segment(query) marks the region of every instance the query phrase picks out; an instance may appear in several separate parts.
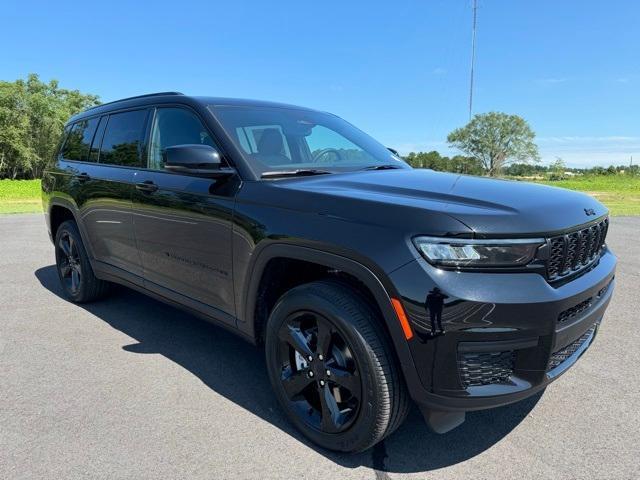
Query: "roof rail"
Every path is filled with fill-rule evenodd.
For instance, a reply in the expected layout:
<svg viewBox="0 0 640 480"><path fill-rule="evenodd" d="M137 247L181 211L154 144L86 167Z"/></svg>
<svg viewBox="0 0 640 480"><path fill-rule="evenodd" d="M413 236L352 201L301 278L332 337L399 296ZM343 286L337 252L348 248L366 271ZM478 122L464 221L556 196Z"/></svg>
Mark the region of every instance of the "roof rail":
<svg viewBox="0 0 640 480"><path fill-rule="evenodd" d="M91 110L106 105L117 103L130 100L142 98L158 96L175 95L185 95L180 92L170 91L165 92L161 92L146 94L135 96L129 97L108 102L93 106L86 109L85 111Z"/></svg>

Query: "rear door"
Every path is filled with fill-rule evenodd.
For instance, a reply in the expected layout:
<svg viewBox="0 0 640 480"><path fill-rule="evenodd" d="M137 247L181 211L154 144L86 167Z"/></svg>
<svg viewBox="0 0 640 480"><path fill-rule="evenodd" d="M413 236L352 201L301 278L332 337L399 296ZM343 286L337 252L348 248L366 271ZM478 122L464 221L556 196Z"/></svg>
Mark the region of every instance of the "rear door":
<svg viewBox="0 0 640 480"><path fill-rule="evenodd" d="M84 184L81 200L81 216L83 224L89 238L92 254L95 259L121 271L127 272L140 279L130 278L133 282L142 283L142 268L134 237L132 214L132 197L134 189L134 173L142 165L144 139L149 109L137 109L109 114L101 118L90 152L90 159L96 163L87 164L78 172Z"/></svg>
<svg viewBox="0 0 640 480"><path fill-rule="evenodd" d="M135 177L136 189L133 196L134 228L143 268L146 288L164 295L178 294L178 300L192 307L231 323L235 314L233 291L231 240L234 197L239 185L238 177L214 179L164 171L162 152L166 147L184 144L206 144L216 147L212 136L197 113L186 106L157 107L154 113L149 140L146 169L139 170Z"/></svg>

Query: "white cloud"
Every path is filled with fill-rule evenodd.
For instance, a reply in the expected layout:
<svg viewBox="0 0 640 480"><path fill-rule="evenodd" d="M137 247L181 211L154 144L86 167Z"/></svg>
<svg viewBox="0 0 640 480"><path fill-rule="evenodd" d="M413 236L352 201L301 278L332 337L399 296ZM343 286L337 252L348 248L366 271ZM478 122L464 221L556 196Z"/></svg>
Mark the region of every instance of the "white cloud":
<svg viewBox="0 0 640 480"><path fill-rule="evenodd" d="M628 164L631 157L635 158L635 162L640 163L640 137L630 136L563 136L559 137L538 137L537 142L543 163L550 163L558 157L562 158L569 167L590 167L598 165L602 166Z"/></svg>
<svg viewBox="0 0 640 480"><path fill-rule="evenodd" d="M438 67L433 70L433 74L436 75L443 75L447 73L447 71L445 68L441 67Z"/></svg>
<svg viewBox="0 0 640 480"><path fill-rule="evenodd" d="M538 137L537 139L538 143L574 144L597 143L604 143L608 144L615 143L619 144L632 143L634 144L640 142L640 137L634 136L560 136L558 137Z"/></svg>

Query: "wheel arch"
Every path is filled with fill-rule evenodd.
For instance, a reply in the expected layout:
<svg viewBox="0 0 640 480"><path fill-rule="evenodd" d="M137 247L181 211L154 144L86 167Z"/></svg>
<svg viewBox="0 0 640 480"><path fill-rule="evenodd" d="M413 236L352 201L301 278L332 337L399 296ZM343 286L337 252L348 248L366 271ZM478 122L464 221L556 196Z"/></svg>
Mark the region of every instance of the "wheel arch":
<svg viewBox="0 0 640 480"><path fill-rule="evenodd" d="M407 382L417 378L413 361L408 344L391 302L392 297L399 298L393 286L380 269L345 256L311 247L285 243L272 243L262 248L254 254L254 260L248 271L244 287L244 297L238 317L238 328L259 344L261 337L261 322L267 320L258 318L257 306L260 288L270 261L281 258L302 261L318 265L330 270L344 273L356 279L366 288L382 316L383 326L391 338L395 353Z"/></svg>
<svg viewBox="0 0 640 480"><path fill-rule="evenodd" d="M52 242L55 241L56 232L61 223L67 220L72 220L76 223L84 245L89 257L90 263L94 259L92 245L87 240L88 236L83 223L80 219L80 215L76 205L73 201L62 198L53 198L49 203L46 218L47 224Z"/></svg>
<svg viewBox="0 0 640 480"><path fill-rule="evenodd" d="M48 218L49 218L49 227L51 235L54 240L59 227L63 222L69 220L73 220L77 224L76 216L72 210L68 206L55 203L50 206Z"/></svg>

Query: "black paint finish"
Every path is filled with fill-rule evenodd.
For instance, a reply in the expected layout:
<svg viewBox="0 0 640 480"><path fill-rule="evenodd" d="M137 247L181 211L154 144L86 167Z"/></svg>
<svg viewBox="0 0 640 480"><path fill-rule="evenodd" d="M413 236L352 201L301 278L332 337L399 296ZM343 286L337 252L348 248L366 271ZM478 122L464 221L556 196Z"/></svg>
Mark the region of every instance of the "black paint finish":
<svg viewBox="0 0 640 480"><path fill-rule="evenodd" d="M591 196L552 187L414 169L343 172L328 175L260 180L246 163L207 105L279 105L271 103L166 94L121 101L91 109L71 119L71 123L129 109L149 108L145 139L139 146L140 166L119 166L56 159L43 178L43 200L50 232L60 215L71 215L76 219L98 277L127 284L230 328L251 341L259 340L260 326L255 323L260 281L272 258L303 260L359 279L381 311L412 397L420 405L437 410L470 410L502 405L530 396L553 380L546 370L550 354L573 342L600 321L613 292L616 257L605 247L591 269L561 285L552 285L544 276L544 267L505 272L466 272L437 269L425 261L410 241L416 235L480 238L551 237L605 218L608 210ZM206 127L227 170L218 178L146 169L145 164L154 109L163 106L179 106L195 112ZM463 387L459 373L458 352L493 350L514 350L514 371L509 384ZM445 334L432 336L425 299L436 287L443 293L441 319ZM406 341L390 303L391 296L402 300L415 335ZM579 304L581 311L560 324L556 319ZM91 152L95 152L105 128L99 128Z"/></svg>

